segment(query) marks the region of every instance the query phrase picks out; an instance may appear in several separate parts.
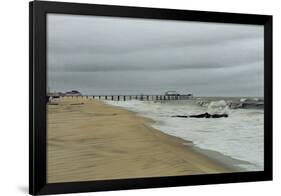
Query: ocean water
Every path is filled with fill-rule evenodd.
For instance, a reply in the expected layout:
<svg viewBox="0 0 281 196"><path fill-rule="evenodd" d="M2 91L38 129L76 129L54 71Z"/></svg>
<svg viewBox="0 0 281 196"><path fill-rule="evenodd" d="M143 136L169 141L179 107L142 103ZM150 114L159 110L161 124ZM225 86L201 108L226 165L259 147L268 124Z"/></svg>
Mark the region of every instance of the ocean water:
<svg viewBox="0 0 281 196"><path fill-rule="evenodd" d="M264 113L263 109L230 109L225 103L231 99L229 98L224 99L214 98L213 100L209 98L206 104L198 105L198 100L205 102L207 99L201 98L196 99L175 101L141 101L137 100L123 101L104 101L108 104L115 106L121 107L134 112L141 116L147 117L154 120L156 122L151 126L169 135L176 136L188 141L192 141L193 145L202 149L215 151L242 161L235 165L243 171L258 171L263 170L264 166L264 119ZM192 115L206 112L213 113L226 113L230 116L227 118L217 118L213 119L199 118L183 118L171 117L174 115Z"/></svg>

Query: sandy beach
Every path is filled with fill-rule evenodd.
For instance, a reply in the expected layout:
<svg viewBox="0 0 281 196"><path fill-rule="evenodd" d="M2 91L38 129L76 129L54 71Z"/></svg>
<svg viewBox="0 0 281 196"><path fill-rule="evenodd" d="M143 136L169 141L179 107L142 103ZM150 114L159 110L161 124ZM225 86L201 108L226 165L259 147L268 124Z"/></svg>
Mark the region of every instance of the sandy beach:
<svg viewBox="0 0 281 196"><path fill-rule="evenodd" d="M151 127L152 120L138 116L134 113L120 108L107 105L101 101L82 98L69 98L65 97L56 100L47 106L47 179L48 183L96 180L132 178L187 175L198 174L232 172L230 169L221 163L211 159L197 151L191 146L186 145L187 141L163 133Z"/></svg>

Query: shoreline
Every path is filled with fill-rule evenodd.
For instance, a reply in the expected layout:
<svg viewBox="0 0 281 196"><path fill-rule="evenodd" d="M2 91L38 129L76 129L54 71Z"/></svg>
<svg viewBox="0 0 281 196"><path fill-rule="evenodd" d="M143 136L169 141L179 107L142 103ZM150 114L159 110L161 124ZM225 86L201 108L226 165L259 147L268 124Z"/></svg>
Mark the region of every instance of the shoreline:
<svg viewBox="0 0 281 196"><path fill-rule="evenodd" d="M220 152L208 149L202 148L193 144L192 140L187 140L183 138L173 135L168 134L162 131L161 129L153 127L152 124L157 122L154 119L144 116L136 112L128 110L127 109L122 107L109 104L105 102L101 101L102 103L107 105L111 107L114 107L125 110L134 115L141 118L147 119L149 123L149 126L156 131L158 131L172 138L174 138L180 142L185 147L189 148L195 152L207 157L209 159L213 161L217 164L231 171L232 172L246 172L247 170L241 167L237 166L237 164L251 164L251 163L244 160L237 159L230 156L224 154Z"/></svg>
<svg viewBox="0 0 281 196"><path fill-rule="evenodd" d="M97 100L78 98L60 98L52 104L48 104L47 155L47 183L113 179L143 178L148 177L173 176L216 173L228 173L237 171L233 166L224 163L215 158L213 159L207 156L208 152L193 146L185 145L190 142L177 137L166 134L159 130L152 127L153 120L140 116L135 113L119 107L112 106Z"/></svg>

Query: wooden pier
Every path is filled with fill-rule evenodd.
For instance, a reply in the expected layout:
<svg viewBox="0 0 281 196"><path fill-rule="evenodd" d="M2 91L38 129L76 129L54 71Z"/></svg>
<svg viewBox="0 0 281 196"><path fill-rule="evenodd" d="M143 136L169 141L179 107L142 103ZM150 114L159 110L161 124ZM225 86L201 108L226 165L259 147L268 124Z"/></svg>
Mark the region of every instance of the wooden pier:
<svg viewBox="0 0 281 196"><path fill-rule="evenodd" d="M118 101L138 100L143 101L160 101L179 100L187 100L192 98L192 94L171 95L162 95L158 94L160 95L77 95L69 96L71 95L66 95L63 97L81 98L81 97L87 99L107 100Z"/></svg>

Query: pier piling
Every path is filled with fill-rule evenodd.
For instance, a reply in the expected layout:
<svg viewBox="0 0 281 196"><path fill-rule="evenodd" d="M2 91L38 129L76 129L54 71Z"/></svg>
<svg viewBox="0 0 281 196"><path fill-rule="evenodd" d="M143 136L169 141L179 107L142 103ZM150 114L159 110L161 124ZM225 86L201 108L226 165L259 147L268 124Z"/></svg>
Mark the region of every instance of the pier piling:
<svg viewBox="0 0 281 196"><path fill-rule="evenodd" d="M188 94L178 95L168 95L162 94L164 95L158 94L150 95L146 95L140 94L142 95L78 95L74 96L72 95L67 97L75 98L76 97L77 99L81 97L83 99L97 99L102 100L100 99L107 100L118 101L122 100L125 101L135 99L135 100L148 101L156 101L161 100L159 101L166 100L186 100L192 98L192 95Z"/></svg>

